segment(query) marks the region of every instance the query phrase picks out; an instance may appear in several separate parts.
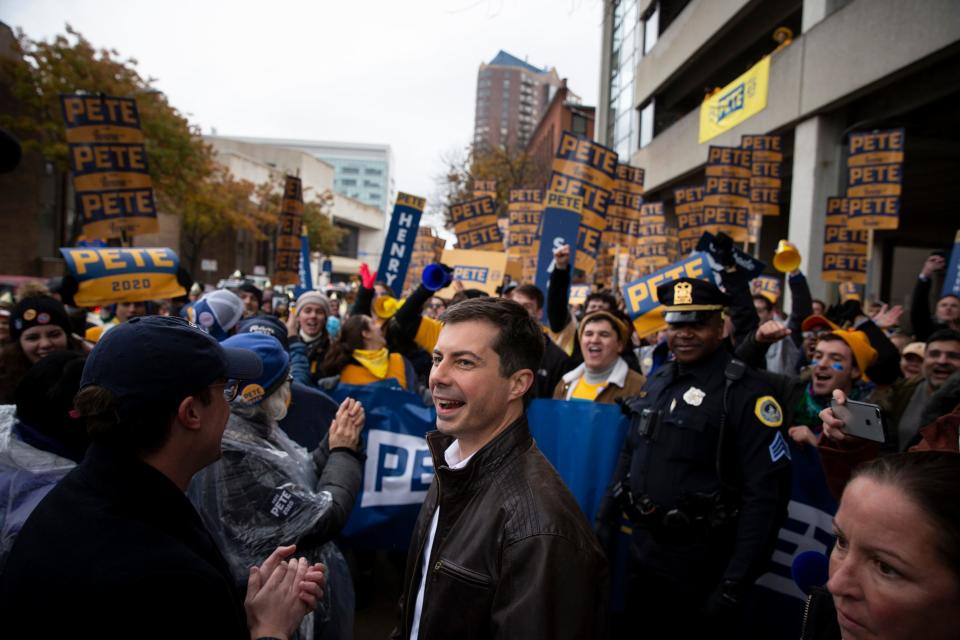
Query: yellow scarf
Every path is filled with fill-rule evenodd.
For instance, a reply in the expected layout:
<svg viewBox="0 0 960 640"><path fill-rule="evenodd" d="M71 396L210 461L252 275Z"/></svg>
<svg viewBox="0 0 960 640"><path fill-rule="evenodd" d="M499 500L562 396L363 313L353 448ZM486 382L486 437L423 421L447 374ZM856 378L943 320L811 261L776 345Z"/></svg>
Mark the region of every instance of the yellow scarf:
<svg viewBox="0 0 960 640"><path fill-rule="evenodd" d="M355 360L365 368L374 376L379 379L383 379L386 375L389 362L389 354L386 347L376 350L371 350L357 349L353 351L352 355Z"/></svg>

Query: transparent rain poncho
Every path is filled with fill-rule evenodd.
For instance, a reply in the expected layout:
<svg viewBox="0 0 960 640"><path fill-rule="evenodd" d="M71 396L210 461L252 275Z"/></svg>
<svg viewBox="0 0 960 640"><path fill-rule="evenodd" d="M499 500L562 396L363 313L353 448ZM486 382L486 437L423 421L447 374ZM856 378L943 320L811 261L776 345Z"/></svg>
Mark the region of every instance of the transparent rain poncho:
<svg viewBox="0 0 960 640"><path fill-rule="evenodd" d="M16 419L16 407L12 405L0 405L0 569L17 535L28 517L43 498L76 464L71 460L31 446L18 438L13 429Z"/></svg>
<svg viewBox="0 0 960 640"><path fill-rule="evenodd" d="M301 629L301 638L349 638L352 632L354 597L351 577L342 555L331 541L345 524L360 486L362 469L360 461L347 453L330 454L325 441L311 454L287 436L256 407L239 407L234 405L223 437L222 458L195 476L189 490L189 494L228 561L238 585L245 590L250 565L259 564L279 546L297 544L296 556L327 565L327 587L315 613L305 619Z"/></svg>

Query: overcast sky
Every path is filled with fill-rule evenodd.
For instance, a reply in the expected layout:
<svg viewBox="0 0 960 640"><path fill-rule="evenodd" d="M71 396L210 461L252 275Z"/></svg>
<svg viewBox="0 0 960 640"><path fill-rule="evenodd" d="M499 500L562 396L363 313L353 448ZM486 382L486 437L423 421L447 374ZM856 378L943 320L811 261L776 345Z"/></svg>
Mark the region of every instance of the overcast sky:
<svg viewBox="0 0 960 640"><path fill-rule="evenodd" d="M539 67L554 66L587 105L595 105L598 95L602 0L463 0L289 1L125 0L0 0L0 20L40 40L62 33L67 22L98 47L109 47L138 60L140 74L157 78L156 86L206 134L214 127L220 134L389 144L394 149L396 189L428 197L434 192L433 177L443 169L439 158L446 150L467 145L472 138L476 77L480 62L489 62L501 48Z"/></svg>

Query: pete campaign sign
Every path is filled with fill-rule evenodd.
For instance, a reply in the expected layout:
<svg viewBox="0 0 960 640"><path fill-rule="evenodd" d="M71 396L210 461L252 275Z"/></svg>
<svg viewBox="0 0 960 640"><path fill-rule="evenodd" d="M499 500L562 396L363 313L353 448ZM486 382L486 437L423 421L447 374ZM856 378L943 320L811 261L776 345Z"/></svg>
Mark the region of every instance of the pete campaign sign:
<svg viewBox="0 0 960 640"><path fill-rule="evenodd" d="M179 258L170 248L61 248L60 251L70 272L78 282L78 290L74 297L75 304L80 307L89 307L124 302L135 302L178 297L186 294L184 287L178 282Z"/></svg>
<svg viewBox="0 0 960 640"><path fill-rule="evenodd" d="M704 252L694 252L691 256L665 268L627 284L623 288L623 295L629 315L633 321L636 331L641 338L655 333L666 326L662 313L662 307L657 298L656 288L661 284L683 277L689 277L712 281L713 274L708 257Z"/></svg>

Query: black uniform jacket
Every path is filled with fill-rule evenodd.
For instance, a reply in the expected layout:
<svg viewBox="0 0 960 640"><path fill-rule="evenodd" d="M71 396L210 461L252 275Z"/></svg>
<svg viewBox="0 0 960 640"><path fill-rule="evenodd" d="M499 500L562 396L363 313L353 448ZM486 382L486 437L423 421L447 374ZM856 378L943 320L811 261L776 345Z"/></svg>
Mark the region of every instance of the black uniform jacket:
<svg viewBox="0 0 960 640"><path fill-rule="evenodd" d="M444 452L454 439L435 431L427 435L437 472L417 521L409 553L396 638L409 638L420 581L424 549L435 510L441 507L429 569L419 630L419 639L456 638L460 640L483 638L603 638L606 604L606 561L583 513L557 473L535 445L524 415L476 453L465 468L453 470L446 465Z"/></svg>
<svg viewBox="0 0 960 640"><path fill-rule="evenodd" d="M675 576L690 572L700 574L720 556L724 565L717 568L719 578L740 583L751 582L761 574L772 551L779 527L785 518L790 489L789 448L781 431L782 413L767 383L754 371L748 369L729 391L722 462L725 483L733 489L729 498L740 513L729 541L701 547L704 557L699 557L696 548L654 542L643 528L634 526L634 542L641 556L640 562ZM655 504L667 509L680 505L690 494L711 494L721 490L717 461L726 368L732 357L723 348L696 364L680 366L674 361L658 369L647 382L640 396L626 401L634 417L619 460L614 482L624 479L629 471L631 490L635 497L647 496ZM638 414L647 408L660 412L660 421L651 438L639 435Z"/></svg>
<svg viewBox="0 0 960 640"><path fill-rule="evenodd" d="M234 586L227 565L185 494L162 473L135 458L100 445L92 445L82 463L65 477L41 502L24 525L0 577L0 616L5 637L118 638L249 638L242 601Z"/></svg>

